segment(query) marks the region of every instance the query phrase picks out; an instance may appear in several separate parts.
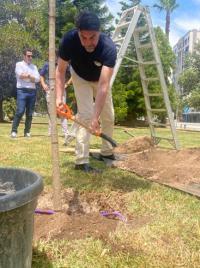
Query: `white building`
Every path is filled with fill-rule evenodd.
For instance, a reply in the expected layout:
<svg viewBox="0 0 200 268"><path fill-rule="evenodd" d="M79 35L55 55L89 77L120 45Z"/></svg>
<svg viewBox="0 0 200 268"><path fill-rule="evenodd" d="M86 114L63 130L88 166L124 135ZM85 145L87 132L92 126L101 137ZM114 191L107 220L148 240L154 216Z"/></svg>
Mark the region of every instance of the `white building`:
<svg viewBox="0 0 200 268"><path fill-rule="evenodd" d="M176 56L176 66L174 71L174 75L173 77L174 83L176 90L180 92L181 90L179 86L178 85L178 79L180 75L184 69L184 62L185 58L188 54L189 53L193 53L193 52L195 48L195 44L199 41L200 41L200 30L193 29L186 33L177 43L173 48L173 50Z"/></svg>

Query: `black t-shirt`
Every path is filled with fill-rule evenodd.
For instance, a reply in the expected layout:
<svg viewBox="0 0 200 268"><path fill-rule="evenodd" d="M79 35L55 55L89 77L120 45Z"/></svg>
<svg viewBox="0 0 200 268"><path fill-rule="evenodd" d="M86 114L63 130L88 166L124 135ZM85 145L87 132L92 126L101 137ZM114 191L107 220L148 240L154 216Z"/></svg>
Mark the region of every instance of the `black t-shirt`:
<svg viewBox="0 0 200 268"><path fill-rule="evenodd" d="M111 39L104 33L100 33L99 41L94 51L90 53L86 51L84 47L81 44L80 39L78 35L78 30L71 30L65 34L61 42L59 49L59 54L60 58L66 61L70 61L70 63L75 72L82 78L88 81L98 81L99 79L101 70L103 65L108 67L113 68L115 64L117 54L115 45Z"/></svg>

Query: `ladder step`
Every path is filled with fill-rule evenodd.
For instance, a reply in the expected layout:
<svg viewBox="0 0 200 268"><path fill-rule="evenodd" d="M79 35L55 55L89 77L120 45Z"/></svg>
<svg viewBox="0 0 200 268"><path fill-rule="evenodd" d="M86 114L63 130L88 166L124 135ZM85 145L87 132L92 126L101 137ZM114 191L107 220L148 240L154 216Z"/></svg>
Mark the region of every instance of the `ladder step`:
<svg viewBox="0 0 200 268"><path fill-rule="evenodd" d="M150 123L155 126L161 126L166 127L170 124L158 123L160 122L151 121Z"/></svg>
<svg viewBox="0 0 200 268"><path fill-rule="evenodd" d="M152 44L150 43L146 43L148 44L138 45L140 46L137 48L142 49L152 48Z"/></svg>
<svg viewBox="0 0 200 268"><path fill-rule="evenodd" d="M156 65L158 63L155 61L148 61L146 62L139 62L139 64L144 65Z"/></svg>
<svg viewBox="0 0 200 268"><path fill-rule="evenodd" d="M116 30L122 29L128 27L130 24L130 22L126 22L124 23L119 24L121 25L117 25Z"/></svg>
<svg viewBox="0 0 200 268"><path fill-rule="evenodd" d="M149 93L145 95L148 95L146 96L153 97L162 97L164 96L160 93Z"/></svg>
<svg viewBox="0 0 200 268"><path fill-rule="evenodd" d="M141 79L147 82L158 81L160 79L157 77L153 77L155 78L151 77L153 78L148 77L150 78L143 78Z"/></svg>
<svg viewBox="0 0 200 268"><path fill-rule="evenodd" d="M173 142L175 141L171 138L161 137L157 136L153 136L153 138L161 140L173 141Z"/></svg>
<svg viewBox="0 0 200 268"><path fill-rule="evenodd" d="M167 110L165 109L161 109L163 108L157 109L153 108L155 109L150 108L152 109L147 109L153 112L165 112Z"/></svg>
<svg viewBox="0 0 200 268"><path fill-rule="evenodd" d="M135 28L135 32L139 33L142 32L148 31L148 29L147 25L144 26Z"/></svg>
<svg viewBox="0 0 200 268"><path fill-rule="evenodd" d="M123 11L122 16L124 16L128 14L133 13L133 15L135 11L135 7L132 7Z"/></svg>
<svg viewBox="0 0 200 268"><path fill-rule="evenodd" d="M113 42L116 43L122 43L123 39L124 41L124 36L123 38L113 39Z"/></svg>

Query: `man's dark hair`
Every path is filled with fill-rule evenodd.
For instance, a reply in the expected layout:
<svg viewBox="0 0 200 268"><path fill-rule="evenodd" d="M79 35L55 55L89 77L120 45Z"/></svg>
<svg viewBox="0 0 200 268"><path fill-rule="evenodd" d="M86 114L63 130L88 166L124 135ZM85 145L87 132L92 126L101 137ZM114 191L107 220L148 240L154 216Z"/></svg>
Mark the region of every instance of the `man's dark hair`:
<svg viewBox="0 0 200 268"><path fill-rule="evenodd" d="M79 30L100 31L100 21L97 15L96 14L89 11L85 11L81 13L80 13L77 18L76 21L76 28Z"/></svg>
<svg viewBox="0 0 200 268"><path fill-rule="evenodd" d="M27 48L23 49L23 55L26 55L27 52L32 52L34 51L30 48Z"/></svg>

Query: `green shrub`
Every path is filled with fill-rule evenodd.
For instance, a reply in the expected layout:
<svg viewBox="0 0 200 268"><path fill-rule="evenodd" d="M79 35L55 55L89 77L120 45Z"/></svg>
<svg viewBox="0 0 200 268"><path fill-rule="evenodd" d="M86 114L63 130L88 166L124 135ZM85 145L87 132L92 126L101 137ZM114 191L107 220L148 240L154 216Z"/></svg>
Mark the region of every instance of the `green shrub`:
<svg viewBox="0 0 200 268"><path fill-rule="evenodd" d="M3 110L5 117L6 117L10 120L13 120L16 110L16 102L15 98L11 97L13 98L6 99L8 100L3 101Z"/></svg>

